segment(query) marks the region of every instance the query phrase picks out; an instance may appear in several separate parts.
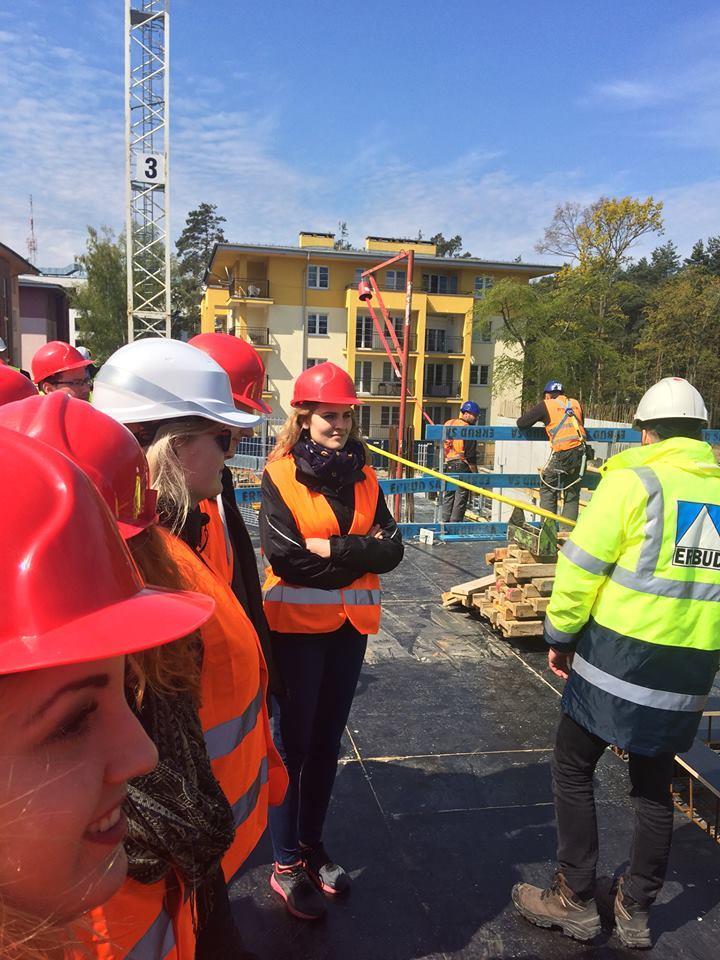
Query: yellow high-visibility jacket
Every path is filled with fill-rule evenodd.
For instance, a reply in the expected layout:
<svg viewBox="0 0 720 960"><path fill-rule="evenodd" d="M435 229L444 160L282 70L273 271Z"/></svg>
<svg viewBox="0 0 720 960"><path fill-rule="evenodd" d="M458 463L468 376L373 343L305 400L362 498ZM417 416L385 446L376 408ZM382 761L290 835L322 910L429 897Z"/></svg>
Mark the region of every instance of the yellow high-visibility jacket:
<svg viewBox="0 0 720 960"><path fill-rule="evenodd" d="M559 557L556 578L545 624L545 640L556 650L575 651L572 669L563 696L562 709L585 729L629 751L647 755L687 750L691 745L718 666L720 643L720 469L708 444L685 438L676 438L619 453L604 465L602 480Z"/></svg>

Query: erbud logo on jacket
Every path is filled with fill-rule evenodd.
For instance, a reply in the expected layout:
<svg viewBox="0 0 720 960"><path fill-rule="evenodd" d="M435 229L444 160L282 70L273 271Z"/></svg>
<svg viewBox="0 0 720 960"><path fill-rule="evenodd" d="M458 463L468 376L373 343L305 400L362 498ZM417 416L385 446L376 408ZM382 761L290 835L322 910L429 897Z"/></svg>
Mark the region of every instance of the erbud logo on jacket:
<svg viewBox="0 0 720 960"><path fill-rule="evenodd" d="M678 511L676 537L672 565L709 569L720 569L720 505L685 501L678 501Z"/></svg>

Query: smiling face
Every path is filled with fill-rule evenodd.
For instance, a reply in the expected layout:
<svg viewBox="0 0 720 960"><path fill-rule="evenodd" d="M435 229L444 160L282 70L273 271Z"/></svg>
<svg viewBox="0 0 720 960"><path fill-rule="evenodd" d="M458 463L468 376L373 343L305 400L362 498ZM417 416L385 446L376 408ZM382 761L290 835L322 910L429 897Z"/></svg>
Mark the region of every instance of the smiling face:
<svg viewBox="0 0 720 960"><path fill-rule="evenodd" d="M122 657L92 663L52 668L3 677L0 713L3 735L0 757L0 889L9 904L40 919L69 920L108 899L121 885L127 873L127 860L122 845L127 823L121 809L129 779L151 771L157 762L157 751L128 707L124 690L125 662Z"/></svg>
<svg viewBox="0 0 720 960"><path fill-rule="evenodd" d="M344 405L318 404L303 425L309 430L311 439L326 448L332 450L342 450L346 444L353 426L353 414L352 407Z"/></svg>
<svg viewBox="0 0 720 960"><path fill-rule="evenodd" d="M231 458L235 453L237 437L233 437L233 431L218 424L209 423L206 431L196 434L190 434L182 438L176 447L177 456L182 468L193 507L202 500L217 497L222 491L222 472L226 459Z"/></svg>

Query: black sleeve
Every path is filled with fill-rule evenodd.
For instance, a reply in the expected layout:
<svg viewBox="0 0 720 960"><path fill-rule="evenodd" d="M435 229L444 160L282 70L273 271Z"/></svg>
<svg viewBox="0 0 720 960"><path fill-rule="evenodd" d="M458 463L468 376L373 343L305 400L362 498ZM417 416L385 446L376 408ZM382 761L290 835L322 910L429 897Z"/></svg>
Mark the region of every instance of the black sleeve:
<svg viewBox="0 0 720 960"><path fill-rule="evenodd" d="M285 504L266 470L261 481L262 498L259 519L260 540L264 555L276 574L288 583L325 589L333 589L348 586L358 576L351 569L338 563L333 557L322 558L308 551L298 530L291 512Z"/></svg>
<svg viewBox="0 0 720 960"><path fill-rule="evenodd" d="M383 493L379 489L374 524L380 526L383 536L379 538L362 535L352 535L331 537L331 557L336 563L353 572L353 579L365 573L383 574L392 570L403 560L404 548L400 531L388 509Z"/></svg>
<svg viewBox="0 0 720 960"><path fill-rule="evenodd" d="M547 425L549 422L549 417L546 404L542 402L523 413L516 421L518 428L522 429L526 429L539 422Z"/></svg>
<svg viewBox="0 0 720 960"><path fill-rule="evenodd" d="M476 466L477 462L478 444L476 440L464 440L464 458L470 466Z"/></svg>

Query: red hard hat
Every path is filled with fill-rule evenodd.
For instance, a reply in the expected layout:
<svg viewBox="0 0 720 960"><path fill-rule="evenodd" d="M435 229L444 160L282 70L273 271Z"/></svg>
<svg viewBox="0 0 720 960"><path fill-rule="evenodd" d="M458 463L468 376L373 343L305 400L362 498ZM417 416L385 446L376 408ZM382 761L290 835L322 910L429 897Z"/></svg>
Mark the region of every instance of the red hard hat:
<svg viewBox="0 0 720 960"><path fill-rule="evenodd" d="M306 370L298 376L295 382L291 405L297 407L309 403L343 404L352 405L359 403L353 380L347 372L332 362L324 362Z"/></svg>
<svg viewBox="0 0 720 960"><path fill-rule="evenodd" d="M31 363L32 380L37 384L61 372L78 369L92 365L92 361L84 358L81 353L69 344L61 341L49 341L34 354Z"/></svg>
<svg viewBox="0 0 720 960"><path fill-rule="evenodd" d="M127 541L155 521L157 493L150 486L150 475L147 461L136 439L127 428L87 403L60 392L54 392L47 396L37 396L0 408L0 425L44 442L72 460L92 479L116 518L121 534Z"/></svg>
<svg viewBox="0 0 720 960"><path fill-rule="evenodd" d="M28 378L17 370L10 367L0 362L0 406L30 397L37 396L37 390Z"/></svg>
<svg viewBox="0 0 720 960"><path fill-rule="evenodd" d="M261 399L265 381L265 366L258 352L247 342L235 336L218 333L204 333L196 336L189 340L189 344L203 351L225 370L230 380L232 392L236 405L250 408L265 414L271 413L271 408Z"/></svg>
<svg viewBox="0 0 720 960"><path fill-rule="evenodd" d="M88 477L65 456L40 441L0 427L0 498L12 506L3 519L3 548L0 552L0 581L3 585L2 614L0 621L0 675L91 661L132 653L168 642L190 633L208 619L214 608L213 600L199 594L146 587L105 503Z"/></svg>

